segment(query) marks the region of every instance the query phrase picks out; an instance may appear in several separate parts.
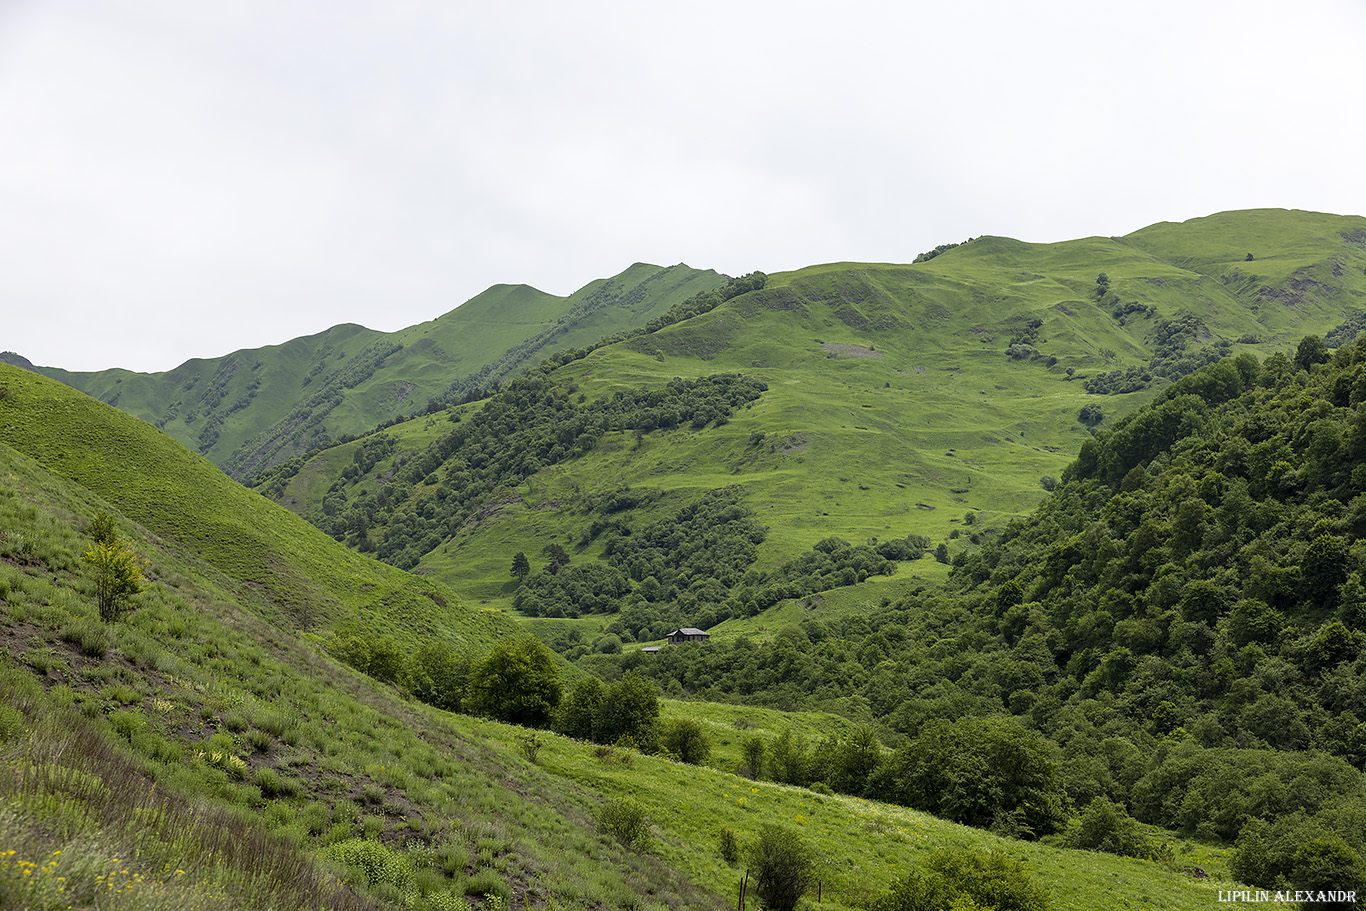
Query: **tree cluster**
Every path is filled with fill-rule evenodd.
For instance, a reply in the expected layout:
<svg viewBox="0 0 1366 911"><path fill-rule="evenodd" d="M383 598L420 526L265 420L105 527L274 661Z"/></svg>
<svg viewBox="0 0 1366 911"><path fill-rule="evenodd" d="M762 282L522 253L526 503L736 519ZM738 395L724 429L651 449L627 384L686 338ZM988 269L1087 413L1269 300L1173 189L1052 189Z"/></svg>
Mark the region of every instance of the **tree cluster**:
<svg viewBox="0 0 1366 911"><path fill-rule="evenodd" d="M890 755L902 757L904 780L878 772L870 780L907 800L946 800L928 809L983 825L1046 832L1058 826L1060 806L1090 807L1101 798L1142 822L1229 840L1265 822L1262 880L1302 881L1292 852L1276 854L1276 827L1294 819L1299 843L1345 844L1359 861L1366 853L1366 583L1366 346L1355 343L1322 362L1316 357L1227 358L1176 381L1152 404L1089 439L1052 495L1028 521L1017 521L956 556L948 588L920 591L865 617L802 621L760 647L743 640L661 652L639 668L669 693L790 708L822 708L880 722L908 740ZM967 747L945 727L994 720L1005 747L1052 758L1054 772L1037 780L1055 802L1030 801L1032 816L1019 817L976 794ZM1128 852L1124 821L1095 804L1093 825L1114 830L1096 841ZM791 778L796 765L778 744L768 744L763 761L768 776ZM1302 859L1304 870L1334 854L1326 848ZM919 784L916 768L954 777ZM968 739L978 746L995 736L983 730Z"/></svg>
<svg viewBox="0 0 1366 911"><path fill-rule="evenodd" d="M451 534L455 533L496 491L522 482L543 468L587 453L605 433L626 430L651 431L687 425L697 428L726 421L735 409L756 400L765 389L765 384L734 374L719 374L692 380L674 379L661 388L619 391L591 402L580 402L575 389L558 385L541 372L516 379L468 419L422 452L395 455L384 478L360 471L365 464L373 469L387 455L381 442L361 446L346 476L338 479L326 495L322 514L309 517L324 531L401 568L409 568Z"/></svg>

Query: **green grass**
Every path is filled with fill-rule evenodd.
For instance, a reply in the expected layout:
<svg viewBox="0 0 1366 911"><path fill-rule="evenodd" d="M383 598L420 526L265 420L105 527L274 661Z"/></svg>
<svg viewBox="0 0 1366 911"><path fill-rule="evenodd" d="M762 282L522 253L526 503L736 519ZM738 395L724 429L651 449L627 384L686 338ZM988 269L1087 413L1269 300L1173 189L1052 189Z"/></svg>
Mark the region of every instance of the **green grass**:
<svg viewBox="0 0 1366 911"><path fill-rule="evenodd" d="M514 590L507 568L519 549L533 559L547 543L574 544L588 524L591 498L624 485L674 494L638 513L635 522L662 518L673 504L734 483L770 534L760 550L759 567L773 567L832 534L854 542L920 533L956 552L973 530L963 520L970 511L988 528L1025 515L1046 495L1040 478L1059 475L1089 433L1076 418L1083 404L1099 404L1109 422L1151 400L1162 385L1119 397L1087 394L1081 381L1106 369L1147 364L1155 321L1192 311L1220 338L1253 340L1233 346L1265 356L1307 333L1325 333L1352 307L1366 307L1366 248L1342 238L1366 225L1361 219L1259 209L1147 229L1125 238L1090 238L1049 245L986 237L919 265L837 263L771 276L767 287L649 336L601 349L556 372L589 396L713 372L740 371L768 382L769 391L722 427L649 432L637 448L629 434L606 434L591 454L551 467L499 498L498 506L421 559L420 570L448 582L470 601L507 610ZM1058 363L1014 361L1003 354L1021 317L1042 321L1037 348ZM1154 307L1157 316L1118 321L1091 297L1102 270L1119 299ZM291 489L291 505L308 515L339 468L325 456L304 470L314 500ZM407 424L390 429L402 448L425 446L430 427ZM938 577L923 561L880 586L893 598L911 576ZM761 631L801 613L789 604L738 630ZM834 592L825 601L841 611L863 598ZM591 546L575 559L594 559Z"/></svg>
<svg viewBox="0 0 1366 911"><path fill-rule="evenodd" d="M822 860L822 909L856 908L934 848L962 844L1003 849L1027 863L1062 908L1207 907L1220 884L1217 852L1202 862L1216 877L1203 882L1159 865L1008 841L905 810L739 778L731 772L743 734L771 736L792 727L810 742L848 728L835 716L667 701L666 716L698 719L713 741L712 767L694 767L546 735L534 765L525 758L523 729L435 711L334 663L313 644L258 611L259 598L190 546L222 523L191 532L195 513L180 516L180 539L156 533L122 513L119 530L149 560L149 583L125 622L101 624L80 560L85 522L114 503L0 444L0 708L0 892L6 906L60 909L70 905L127 909L278 907L490 908L487 893L530 907L722 908L733 902L741 871L720 859L715 844L722 826L748 841L767 822L801 831ZM634 851L597 830L598 808L616 798L641 806L650 827L650 850ZM144 445L133 465L120 464L114 444L96 462L138 490L138 470L158 477L158 450ZM124 417L97 406L87 413L66 405L94 440L115 440ZM51 412L70 394L5 374L13 404L48 393ZM105 653L90 655L64 634L81 624L102 631ZM80 452L70 436L53 431L64 458L31 440L29 449L64 466Z"/></svg>
<svg viewBox="0 0 1366 911"><path fill-rule="evenodd" d="M509 623L492 613L463 606L450 589L355 555L291 513L245 489L162 432L53 381L3 365L0 380L12 393L0 405L0 440L113 505L137 544L163 539L191 554L193 563L174 562L176 572L203 571L272 622L324 636L338 624L357 622L415 646L426 636L439 635L456 642L485 643L511 630Z"/></svg>

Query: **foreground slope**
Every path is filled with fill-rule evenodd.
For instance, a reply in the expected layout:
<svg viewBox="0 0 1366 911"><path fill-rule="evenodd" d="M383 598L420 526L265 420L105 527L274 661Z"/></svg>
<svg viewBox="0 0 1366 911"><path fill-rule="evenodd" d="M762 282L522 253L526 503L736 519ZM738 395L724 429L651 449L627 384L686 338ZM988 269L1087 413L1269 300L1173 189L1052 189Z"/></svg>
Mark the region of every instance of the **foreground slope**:
<svg viewBox="0 0 1366 911"><path fill-rule="evenodd" d="M112 504L124 516L172 546L194 554L204 571L220 577L222 587L280 626L323 632L348 623L386 631L415 644L424 635L437 634L455 640L487 641L507 633L508 625L492 613L469 609L448 589L379 563L359 558L293 515L244 488L155 428L55 381L6 365L0 365L0 441Z"/></svg>
<svg viewBox="0 0 1366 911"><path fill-rule="evenodd" d="M772 822L800 831L821 854L822 908L857 908L937 847L966 845L1005 851L1022 861L1051 892L1055 908L1207 908L1223 881L1201 882L1157 864L1011 842L905 810L782 786L544 735L535 763L526 758L527 731L432 710L351 672L261 614L246 585L194 550L194 513L187 513L174 537L155 532L71 476L68 460L96 456L124 418L96 404L83 416L61 391L7 372L0 407L4 425L27 420L18 403L51 392L49 428L76 421L85 429L47 447L33 429L16 437L41 463L0 442L0 607L5 617L0 654L0 830L8 855L0 863L0 896L6 906L36 908L380 908L441 909L515 907L729 908L744 872L720 859L713 845L723 825L747 841ZM147 559L148 586L125 621L102 623L79 557L89 542L81 530L101 511L115 512L118 531ZM630 851L595 830L594 813L609 798L635 801L648 813L654 846L649 852ZM130 453L111 445L100 459L103 475L140 488L136 465L157 474L158 450Z"/></svg>
<svg viewBox="0 0 1366 911"><path fill-rule="evenodd" d="M1093 432L1145 402L1172 380L1225 353L1273 351L1306 333L1326 334L1366 308L1366 218L1259 209L1155 227L1121 238L1088 238L1049 245L983 237L915 265L831 264L768 277L766 284L676 323L593 351L547 374L552 387L585 405L637 389L666 390L670 381L734 373L767 387L758 398L717 419L604 431L585 451L511 478L473 510L451 512L442 490L467 472L453 434L479 420L475 405L443 416L465 422L454 430L439 417L408 422L377 437L323 452L275 490L280 500L334 534L359 544L362 538L454 586L470 599L508 606L518 587L508 570L517 551L535 559L551 544L568 548L590 564L604 557L601 529L614 522L636 532L719 488L738 485L741 503L767 531L753 564L758 571L776 568L833 535L855 544L915 535L944 543L949 557L981 529L1026 514ZM897 596L940 573L928 562L902 564L871 600ZM633 506L613 495L629 487Z"/></svg>
<svg viewBox="0 0 1366 911"><path fill-rule="evenodd" d="M349 323L277 346L241 350L219 358L191 360L166 373L143 374L121 369L79 373L44 366L41 371L150 422L237 477L247 477L329 439L360 433L395 417L423 410L430 399L457 397L470 389L494 384L527 364L563 347L582 344L643 323L680 300L724 281L718 274L681 265L666 268L638 263L616 276L592 282L568 297L551 295L525 285L497 285L437 319L388 334Z"/></svg>

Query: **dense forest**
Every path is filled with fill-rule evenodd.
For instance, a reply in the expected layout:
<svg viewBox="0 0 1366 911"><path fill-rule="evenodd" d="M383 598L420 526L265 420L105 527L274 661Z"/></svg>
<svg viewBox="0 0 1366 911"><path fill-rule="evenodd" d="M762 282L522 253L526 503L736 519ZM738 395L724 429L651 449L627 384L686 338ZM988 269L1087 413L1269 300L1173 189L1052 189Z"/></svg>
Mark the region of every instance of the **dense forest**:
<svg viewBox="0 0 1366 911"><path fill-rule="evenodd" d="M946 590L923 590L868 617L806 620L760 645L745 639L639 654L588 654L568 640L557 643L608 680L629 668L653 680L667 693L792 708L827 708L882 726L904 739L901 749L881 759L864 746L859 774L841 768L842 755L859 755L857 745L787 743L768 767L775 778L912 804L964 821L1035 835L1061 830L1069 806L1237 842L1235 874L1257 885L1299 881L1324 865L1361 882L1366 857L1366 584L1366 343L1331 351L1311 336L1289 356L1227 358L1169 385L1152 405L1095 434L1034 516L981 538L981 546L957 555ZM1057 773L1004 789L1036 794L1001 808L972 787L984 768L994 768L981 744L1046 756L1013 765Z"/></svg>
<svg viewBox="0 0 1366 911"><path fill-rule="evenodd" d="M480 684L504 658L462 656L436 643L411 660L361 636L339 637L333 652L378 677L406 683L425 702L542 725L609 744L618 738L677 754L690 748L687 733L654 729L650 683L667 695L839 713L863 724L854 734L813 743L798 730L745 742L742 773L815 789L877 798L1008 835L1161 860L1164 848L1140 829L1144 822L1235 845L1231 871L1239 880L1270 888L1366 889L1366 588L1361 580L1366 548L1366 341L1333 351L1311 336L1290 356L1225 358L1169 385L1153 404L1096 433L1035 515L998 530L974 529L974 547L958 553L944 589L922 589L867 616L808 619L759 644L746 638L646 653L621 647L694 617L705 625L892 571L896 560L920 558L930 542L918 538L856 545L833 537L769 572L752 568L765 533L732 489L720 489L658 522L635 526L630 511L659 494L622 489L602 498L586 539L605 539L604 560L573 562L560 547L535 574L524 559L517 606L528 614L556 617L614 611L618 614L592 648L570 628L543 626L547 641L589 673L561 703L559 690L536 682ZM490 706L480 693L540 693L533 705ZM549 669L549 653L525 646L512 667ZM602 713L635 705L627 722Z"/></svg>

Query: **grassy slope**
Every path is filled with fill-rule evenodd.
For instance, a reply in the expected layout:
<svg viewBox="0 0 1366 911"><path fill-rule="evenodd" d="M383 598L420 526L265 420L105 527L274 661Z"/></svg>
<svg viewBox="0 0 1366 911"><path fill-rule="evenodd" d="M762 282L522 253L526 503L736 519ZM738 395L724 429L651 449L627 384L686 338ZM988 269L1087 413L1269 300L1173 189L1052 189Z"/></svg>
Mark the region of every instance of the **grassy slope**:
<svg viewBox="0 0 1366 911"><path fill-rule="evenodd" d="M830 264L770 277L769 287L646 338L602 349L558 372L591 396L635 384L658 385L672 377L738 370L767 380L770 392L724 427L648 434L638 451L627 436L607 437L593 453L571 464L547 469L524 485L492 514L424 558L421 569L449 582L470 600L505 607L514 591L507 569L519 549L534 558L547 542L576 543L586 523L586 499L624 484L679 492L646 511L640 521L665 515L687 496L737 482L769 532L760 563L773 566L831 533L855 541L920 533L937 542L962 531L969 510L991 525L1026 513L1043 494L1039 477L1058 474L1087 436L1075 417L1083 404L1096 403L1112 418L1150 400L1154 390L1123 396L1089 396L1079 380L1108 367L1146 364L1154 322L1188 310L1201 318L1216 337L1261 339L1234 347L1264 355L1307 333L1328 331L1353 307L1366 307L1366 249L1342 237L1366 227L1366 219L1279 211L1253 211L1146 229L1126 238L1090 238L1049 245L986 237L920 265ZM293 507L309 513L350 456L327 453L286 492ZM1056 366L1009 360L1003 353L1022 317L1043 321L1036 348L1059 359ZM1118 298L1156 307L1157 316L1118 322L1090 297L1099 271L1106 271ZM918 580L938 578L939 570L924 560L868 587L860 600L894 597ZM401 439L428 440L432 426L417 421L388 431Z"/></svg>
<svg viewBox="0 0 1366 911"><path fill-rule="evenodd" d="M550 295L525 285L496 285L437 319L388 334L348 324L277 346L243 350L218 358L192 360L166 373L144 374L118 369L83 374L44 367L42 372L157 425L188 448L203 453L216 464L248 471L296 455L312 444L302 431L324 432L332 438L363 432L393 417L420 409L452 384L494 363L507 350L563 325L525 353L538 359L560 348L585 345L601 337L643 323L679 301L724 281L718 274L681 265L667 268L637 263L613 278L595 281L566 298ZM297 415L281 426L297 406L319 392L369 348L379 344L402 345L361 382L342 390L342 401L311 429ZM271 431L289 441L283 449L261 435Z"/></svg>
<svg viewBox="0 0 1366 911"><path fill-rule="evenodd" d="M718 741L717 768L694 768L546 736L537 766L522 757L523 730L434 711L339 666L259 612L241 563L222 560L230 494L180 501L211 482L211 470L192 455L172 462L174 447L126 417L39 378L7 370L0 449L0 602L4 616L0 690L11 713L0 719L0 837L14 854L0 865L0 890L18 906L56 909L72 904L129 909L289 907L278 891L295 885L280 869L311 863L326 844L354 837L383 840L407 872L368 888L356 869L336 871L386 908L412 906L418 884L431 896L502 893L516 906L678 908L727 907L741 874L716 856L715 838L723 825L748 840L767 822L798 828L822 857L823 909L856 908L935 847L965 845L1001 849L1021 858L1052 891L1056 908L1206 908L1223 882L1195 880L1154 864L1011 842L905 810L742 779L727 772L739 736L793 727L811 737L841 729L837 718L668 702L668 715L697 717ZM86 543L79 530L99 510L121 512L120 530L149 561L149 585L127 622L101 624L78 558ZM592 831L592 810L607 796L639 800L653 824L654 854L634 855ZM239 825L244 819L275 832L283 841L234 862L205 853L221 807ZM71 752L53 732L73 728L72 713L95 720L97 729L120 732L126 746ZM279 558L312 567L309 534L282 534ZM159 485L179 504L177 522L144 504ZM18 866L22 860L45 870L34 885ZM174 803L166 794L186 798L182 813L151 810ZM281 510L266 506L250 523L266 523ZM1219 875L1217 854L1196 860ZM359 907L354 897L332 906Z"/></svg>
<svg viewBox="0 0 1366 911"><path fill-rule="evenodd" d="M508 631L507 623L491 613L468 608L445 587L355 555L292 514L244 488L155 428L50 379L0 364L0 382L10 393L0 404L0 440L111 503L123 516L203 561L202 570L220 575L227 587L274 621L322 631L350 620L388 629L406 641L417 643L423 635L439 634L454 640L487 641Z"/></svg>

